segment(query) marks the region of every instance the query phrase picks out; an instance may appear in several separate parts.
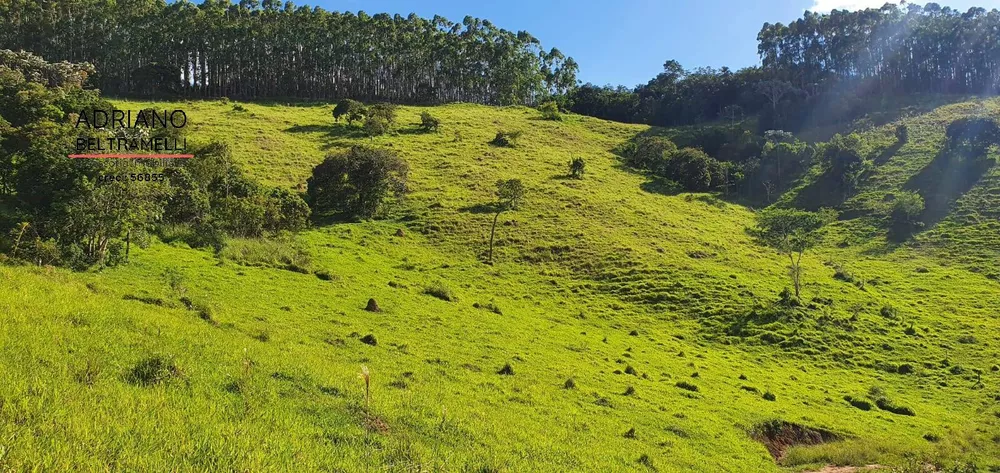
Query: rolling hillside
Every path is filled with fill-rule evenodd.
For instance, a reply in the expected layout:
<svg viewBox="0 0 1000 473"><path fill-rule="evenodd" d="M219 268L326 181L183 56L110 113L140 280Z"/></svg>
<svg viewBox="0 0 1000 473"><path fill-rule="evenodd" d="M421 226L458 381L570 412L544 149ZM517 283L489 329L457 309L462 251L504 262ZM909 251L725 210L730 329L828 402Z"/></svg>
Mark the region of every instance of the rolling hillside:
<svg viewBox="0 0 1000 473"><path fill-rule="evenodd" d="M901 188L932 161L952 117L1000 110L1000 101L956 104L905 119L914 138L880 162L858 195L843 204L847 218L833 226L823 248L805 256L804 307L777 309L778 293L788 285L784 260L745 235L753 211L710 195L662 192L656 183L623 167L611 150L647 128L570 115L561 122L543 121L535 109L456 105L401 108L397 133L369 141L355 128L331 122L330 105L239 104L204 101L167 104L117 102L121 108L184 108L190 121L190 140L228 142L236 160L261 181L298 189L327 152L363 144L393 148L411 165L410 195L383 220L320 225L300 234L269 241L233 240L221 253L153 240L125 266L85 274L32 266L0 268L0 469L238 471L760 471L840 465L974 462L984 469L1000 467L1000 332L996 237L997 169L957 195L954 206L912 244L889 244L873 225L886 195ZM522 178L528 190L522 209L501 215L496 265L482 264L492 216L483 210L500 178ZM519 148L509 149L487 145L498 130L522 130ZM415 125L424 109L443 120L440 133L421 133ZM584 180L568 179L568 163L576 156L587 161ZM366 402L362 365L371 372L371 397ZM891 135L889 125L867 132L870 140ZM809 175L786 199L809 187ZM364 310L373 297L382 311Z"/></svg>

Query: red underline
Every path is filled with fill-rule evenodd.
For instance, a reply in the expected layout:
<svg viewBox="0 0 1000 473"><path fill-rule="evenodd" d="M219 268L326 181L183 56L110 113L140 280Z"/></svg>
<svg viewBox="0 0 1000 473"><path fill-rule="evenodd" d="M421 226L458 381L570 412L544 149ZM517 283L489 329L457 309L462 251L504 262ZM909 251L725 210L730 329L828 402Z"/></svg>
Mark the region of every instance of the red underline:
<svg viewBox="0 0 1000 473"><path fill-rule="evenodd" d="M195 155L187 154L73 154L67 156L72 159L164 159L169 158L186 159L193 158Z"/></svg>

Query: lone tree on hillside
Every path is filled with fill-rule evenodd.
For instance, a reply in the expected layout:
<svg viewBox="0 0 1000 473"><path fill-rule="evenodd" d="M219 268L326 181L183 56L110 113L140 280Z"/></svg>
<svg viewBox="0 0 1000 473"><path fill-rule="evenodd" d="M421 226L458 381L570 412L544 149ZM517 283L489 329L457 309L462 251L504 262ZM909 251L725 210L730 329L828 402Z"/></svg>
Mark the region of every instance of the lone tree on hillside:
<svg viewBox="0 0 1000 473"><path fill-rule="evenodd" d="M346 152L328 155L325 160L314 168L312 175L307 182L307 195L314 214L320 214L332 212L351 217L367 218L374 216L390 193L399 198L406 192L406 181L408 173L408 165L404 161L391 151L383 149L375 149L356 146Z"/></svg>
<svg viewBox="0 0 1000 473"><path fill-rule="evenodd" d="M365 108L365 122L363 127L365 134L372 138L385 134L391 131L396 119L396 106L391 104L383 103L379 103Z"/></svg>
<svg viewBox="0 0 1000 473"><path fill-rule="evenodd" d="M420 116L421 122L420 127L425 131L429 132L433 131L435 132L439 130L440 124L440 119L433 116L427 111L423 111Z"/></svg>
<svg viewBox="0 0 1000 473"><path fill-rule="evenodd" d="M335 122L339 123L340 117L346 117L348 124L353 124L354 121L362 119L364 116L364 105L358 101L350 99L342 99L336 106L332 112Z"/></svg>
<svg viewBox="0 0 1000 473"><path fill-rule="evenodd" d="M756 216L756 227L749 230L752 236L760 243L776 250L781 254L787 255L790 261L789 274L793 282L796 298L800 298L801 280L801 260L804 253L819 243L821 239L820 230L828 223L836 219L836 212L826 209L816 212L810 212L794 209L781 209L775 208L759 212Z"/></svg>
<svg viewBox="0 0 1000 473"><path fill-rule="evenodd" d="M577 157L572 160L569 167L570 171L570 176L576 179L582 179L585 171L585 163L582 157Z"/></svg>
<svg viewBox="0 0 1000 473"><path fill-rule="evenodd" d="M558 121L562 121L562 116L559 110L558 104L554 101L548 101L539 106L539 109L542 114L543 119L547 120Z"/></svg>
<svg viewBox="0 0 1000 473"><path fill-rule="evenodd" d="M901 241L907 238L924 225L920 218L925 209L925 201L919 194L914 192L904 191L895 196L890 216L890 224L889 237L895 240Z"/></svg>
<svg viewBox="0 0 1000 473"><path fill-rule="evenodd" d="M776 113L777 111L777 105L784 96L795 91L795 87L790 82L779 80L766 80L758 83L756 88L758 92L768 98L769 101L772 105L772 111Z"/></svg>
<svg viewBox="0 0 1000 473"><path fill-rule="evenodd" d="M525 189L522 183L519 179L511 179L509 180L498 180L496 184L497 188L496 194L497 200L494 206L494 217L491 229L489 250L488 257L488 264L492 264L493 260L493 253L495 237L495 230L500 214L505 211L512 210L516 210L520 205L523 199L525 193Z"/></svg>
<svg viewBox="0 0 1000 473"><path fill-rule="evenodd" d="M744 115L744 111L742 107L738 105L728 105L722 108L720 113L720 117L729 120L731 127L738 121L737 118L742 122Z"/></svg>

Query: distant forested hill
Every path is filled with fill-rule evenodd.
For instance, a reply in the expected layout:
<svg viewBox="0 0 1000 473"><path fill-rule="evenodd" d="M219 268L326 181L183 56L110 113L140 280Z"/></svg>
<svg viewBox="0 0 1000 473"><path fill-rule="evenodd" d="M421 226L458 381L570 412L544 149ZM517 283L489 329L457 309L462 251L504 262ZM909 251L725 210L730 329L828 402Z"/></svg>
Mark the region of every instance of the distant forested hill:
<svg viewBox="0 0 1000 473"><path fill-rule="evenodd" d="M528 33L503 30L486 21L466 16L460 24L435 15L433 19L399 15L331 12L290 2L244 0L236 4L226 0L206 0L198 6L186 0L167 4L161 0L111 2L96 0L13 0L0 3L0 49L27 50L51 61L92 62L99 73L91 82L107 94L141 96L222 96L247 99L287 97L324 99L349 97L363 100L420 103L462 101L492 104L532 103L552 94L563 93L576 84L576 63L556 49L543 50L538 40Z"/></svg>
<svg viewBox="0 0 1000 473"><path fill-rule="evenodd" d="M757 38L761 65L733 71L728 68L687 70L675 61L666 61L663 72L644 85L634 88L585 85L572 92L569 102L575 112L620 121L675 126L722 119L739 120L745 116L760 115L760 129L802 130L810 127L847 122L872 111L888 108L902 96L921 94L951 94L992 95L1000 91L1000 11L973 8L965 12L931 3L923 7L915 4L895 5L888 2L883 8L854 11L836 10L828 14L808 12L791 24L764 24Z"/></svg>

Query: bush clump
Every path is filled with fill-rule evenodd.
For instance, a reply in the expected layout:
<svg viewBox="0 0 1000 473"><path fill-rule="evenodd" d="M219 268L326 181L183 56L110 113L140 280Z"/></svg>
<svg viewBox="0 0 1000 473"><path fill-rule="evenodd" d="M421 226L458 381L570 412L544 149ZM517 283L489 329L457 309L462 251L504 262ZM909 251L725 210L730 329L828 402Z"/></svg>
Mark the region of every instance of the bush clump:
<svg viewBox="0 0 1000 473"><path fill-rule="evenodd" d="M920 220L925 208L925 201L920 195L914 192L905 191L896 195L890 215L891 226L890 231L896 239L904 239L924 225Z"/></svg>
<svg viewBox="0 0 1000 473"><path fill-rule="evenodd" d="M558 121L562 121L562 116L559 110L558 104L554 101L548 101L539 106L539 109L542 114L543 119L547 120Z"/></svg>
<svg viewBox="0 0 1000 473"><path fill-rule="evenodd" d="M424 293L445 301L451 302L455 300L455 296L449 287L442 283L438 282L425 288Z"/></svg>
<svg viewBox="0 0 1000 473"><path fill-rule="evenodd" d="M983 152L989 147L1000 143L1000 126L995 119L986 117L963 118L953 121L946 129L948 148L954 150L964 150L979 153Z"/></svg>
<svg viewBox="0 0 1000 473"><path fill-rule="evenodd" d="M364 118L365 108L361 102L350 99L342 99L336 106L332 112L335 122L339 122L342 117L346 118L349 124Z"/></svg>
<svg viewBox="0 0 1000 473"><path fill-rule="evenodd" d="M909 134L907 125L903 124L898 124L895 130L895 136L899 144L903 144L907 143L909 139Z"/></svg>
<svg viewBox="0 0 1000 473"><path fill-rule="evenodd" d="M699 390L698 386L695 385L685 381L680 381L675 384L676 387L689 391L694 392L700 391Z"/></svg>
<svg viewBox="0 0 1000 473"><path fill-rule="evenodd" d="M434 132L438 131L441 123L440 119L433 116L427 111L423 111L420 116L421 123L420 126L424 131L430 132Z"/></svg>
<svg viewBox="0 0 1000 473"><path fill-rule="evenodd" d="M869 402L862 399L857 399L850 396L844 396L844 400L854 407L861 410L866 411L870 411L872 408L872 404Z"/></svg>
<svg viewBox="0 0 1000 473"><path fill-rule="evenodd" d="M498 131L494 139L489 143L498 147L502 147L513 148L517 146L517 143L522 134L522 131Z"/></svg>
<svg viewBox="0 0 1000 473"><path fill-rule="evenodd" d="M585 163L582 157L578 157L573 159L570 163L569 168L569 175L573 178L578 179L582 179L585 171Z"/></svg>
<svg viewBox="0 0 1000 473"><path fill-rule="evenodd" d="M881 398L876 401L876 406L883 410L899 415L914 416L916 415L914 411L910 408L905 406L899 406L894 404L893 402L886 398Z"/></svg>

